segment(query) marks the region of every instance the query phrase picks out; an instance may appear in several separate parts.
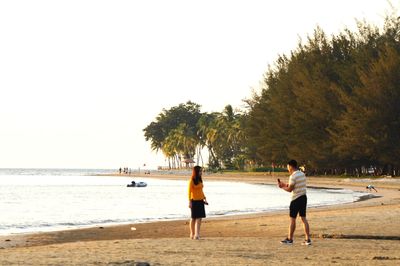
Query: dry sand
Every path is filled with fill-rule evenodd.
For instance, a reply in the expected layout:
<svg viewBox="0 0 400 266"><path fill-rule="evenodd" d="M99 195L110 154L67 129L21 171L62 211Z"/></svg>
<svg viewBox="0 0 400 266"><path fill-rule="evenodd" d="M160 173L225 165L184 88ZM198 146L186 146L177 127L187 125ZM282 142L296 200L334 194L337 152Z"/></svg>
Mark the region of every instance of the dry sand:
<svg viewBox="0 0 400 266"><path fill-rule="evenodd" d="M283 264L306 265L400 265L400 179L373 179L309 178L308 185L323 187L337 187L365 191L366 184L374 184L377 188L376 198L348 204L319 208L309 208L308 215L314 245L306 247L300 244L304 237L300 220L295 235L295 242L293 246L284 246L279 243L287 234L288 218L287 212L280 212L206 219L202 226L202 240L197 241L188 239L188 221L175 221L103 227L26 235L14 235L0 238L0 265L139 265L144 262L154 265L264 265ZM224 174L204 177L207 180L218 180L243 181L255 183L275 183L275 178L267 175L256 175ZM178 176L161 176L165 178L187 178Z"/></svg>

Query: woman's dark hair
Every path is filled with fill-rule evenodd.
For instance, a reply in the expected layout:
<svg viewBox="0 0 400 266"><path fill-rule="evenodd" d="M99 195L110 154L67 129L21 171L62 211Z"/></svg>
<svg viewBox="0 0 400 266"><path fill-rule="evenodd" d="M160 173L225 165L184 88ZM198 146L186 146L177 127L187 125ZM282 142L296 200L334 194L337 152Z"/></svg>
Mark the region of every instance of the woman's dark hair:
<svg viewBox="0 0 400 266"><path fill-rule="evenodd" d="M201 170L202 168L200 166L196 166L193 168L192 177L193 181L195 185L199 185L197 184L202 183Z"/></svg>

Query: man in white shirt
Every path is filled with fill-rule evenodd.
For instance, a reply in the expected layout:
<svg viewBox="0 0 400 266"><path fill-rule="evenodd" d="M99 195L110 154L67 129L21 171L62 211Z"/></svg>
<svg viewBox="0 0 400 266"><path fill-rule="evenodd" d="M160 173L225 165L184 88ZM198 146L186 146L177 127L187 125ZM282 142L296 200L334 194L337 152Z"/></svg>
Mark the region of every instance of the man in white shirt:
<svg viewBox="0 0 400 266"><path fill-rule="evenodd" d="M296 218L299 213L302 220L305 234L305 241L301 244L306 245L311 245L311 242L309 230L309 226L308 222L306 218L307 198L306 193L306 177L304 173L298 170L298 166L296 160L292 160L287 163L287 168L290 174L289 180L288 184L281 182L278 178L278 186L287 192L291 192L290 215L290 223L288 237L280 243L284 244L293 244L293 237L296 226Z"/></svg>

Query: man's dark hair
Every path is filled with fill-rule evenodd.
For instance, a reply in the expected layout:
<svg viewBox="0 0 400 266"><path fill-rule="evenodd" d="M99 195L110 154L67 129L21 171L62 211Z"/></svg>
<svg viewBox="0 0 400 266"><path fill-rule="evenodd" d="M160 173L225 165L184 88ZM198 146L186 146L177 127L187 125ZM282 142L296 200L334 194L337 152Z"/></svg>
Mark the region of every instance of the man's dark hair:
<svg viewBox="0 0 400 266"><path fill-rule="evenodd" d="M290 160L287 164L297 169L298 167L297 161L295 160Z"/></svg>

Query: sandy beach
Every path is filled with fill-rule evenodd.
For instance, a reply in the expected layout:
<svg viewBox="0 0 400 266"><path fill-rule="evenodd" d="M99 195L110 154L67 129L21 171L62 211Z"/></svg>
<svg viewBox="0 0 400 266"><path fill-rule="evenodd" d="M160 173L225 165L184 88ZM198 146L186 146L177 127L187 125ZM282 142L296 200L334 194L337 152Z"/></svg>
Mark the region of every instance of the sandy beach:
<svg viewBox="0 0 400 266"><path fill-rule="evenodd" d="M0 265L138 265L142 262L151 265L267 265L278 264L311 265L328 265L332 264L347 265L400 265L400 179L392 178L355 179L344 178L310 177L307 186L341 188L347 188L364 192L366 184L374 184L378 191L373 193L376 197L354 203L308 209L308 215L313 241L313 246L302 246L303 232L299 219L293 246L284 246L279 243L286 235L289 220L287 212L280 212L213 218L207 218L202 225L202 239L198 241L188 239L188 221L171 221L92 228L23 235L0 236ZM205 176L205 182L212 180L223 180L275 184L275 177L261 174L215 174ZM180 176L153 176L161 178L188 178Z"/></svg>

